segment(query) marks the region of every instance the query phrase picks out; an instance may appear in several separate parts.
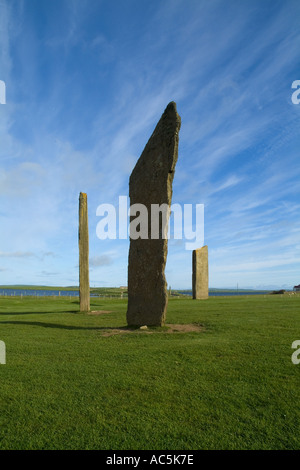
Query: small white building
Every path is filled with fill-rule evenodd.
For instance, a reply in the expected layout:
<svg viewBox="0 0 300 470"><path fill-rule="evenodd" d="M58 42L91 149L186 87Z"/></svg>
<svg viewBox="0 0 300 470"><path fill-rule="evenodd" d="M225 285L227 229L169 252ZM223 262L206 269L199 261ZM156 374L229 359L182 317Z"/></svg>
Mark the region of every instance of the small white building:
<svg viewBox="0 0 300 470"><path fill-rule="evenodd" d="M293 291L298 292L300 292L300 284L295 286L294 285Z"/></svg>

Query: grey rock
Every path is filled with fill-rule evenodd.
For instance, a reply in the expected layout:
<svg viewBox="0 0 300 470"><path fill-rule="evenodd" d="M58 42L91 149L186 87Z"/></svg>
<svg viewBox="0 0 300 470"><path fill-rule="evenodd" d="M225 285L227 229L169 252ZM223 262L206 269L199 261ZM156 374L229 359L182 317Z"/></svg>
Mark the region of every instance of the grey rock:
<svg viewBox="0 0 300 470"><path fill-rule="evenodd" d="M89 274L89 243L88 220L87 195L84 193L80 193L79 200L79 285L80 307L80 312L86 312L90 311L90 297Z"/></svg>
<svg viewBox="0 0 300 470"><path fill-rule="evenodd" d="M176 164L178 157L178 145L181 120L177 112L176 103L169 103L144 149L131 174L129 184L130 205L139 203L144 205L148 211L148 238L140 238L134 239L130 235L130 242L128 272L128 301L127 320L128 324L137 326L148 325L163 325L165 321L168 301L167 285L165 277L165 268L167 256L168 241L164 234L167 227L162 228L162 223L160 223L157 239L151 238L151 229L154 225L151 221L151 204L166 204L170 209L172 196L172 186Z"/></svg>
<svg viewBox="0 0 300 470"><path fill-rule="evenodd" d="M207 299L209 295L208 288L208 248L206 245L201 248L193 251L193 259L192 257L193 271L192 283L193 293L193 299Z"/></svg>

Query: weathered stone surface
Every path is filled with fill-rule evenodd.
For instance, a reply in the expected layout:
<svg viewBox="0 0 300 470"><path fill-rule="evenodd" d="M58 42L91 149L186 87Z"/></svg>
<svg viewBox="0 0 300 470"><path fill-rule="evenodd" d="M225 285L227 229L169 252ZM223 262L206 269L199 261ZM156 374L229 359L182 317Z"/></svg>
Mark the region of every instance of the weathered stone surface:
<svg viewBox="0 0 300 470"><path fill-rule="evenodd" d="M87 195L84 193L80 193L79 200L79 284L80 306L80 311L85 312L90 311L90 298L89 275L89 241L88 222L88 218Z"/></svg>
<svg viewBox="0 0 300 470"><path fill-rule="evenodd" d="M201 249L193 250L193 257L192 261L193 267L193 276L192 280L193 294L193 299L207 299L209 295L208 290L208 247L204 245Z"/></svg>
<svg viewBox="0 0 300 470"><path fill-rule="evenodd" d="M168 239L163 236L165 231L160 222L157 240L151 237L151 204L165 204L170 208L172 196L172 185L176 163L178 158L178 145L181 120L177 112L175 102L169 103L135 166L130 177L129 186L130 205L142 204L148 209L148 239L142 238L133 239L131 230L128 271L128 300L127 321L129 325L141 326L146 325L163 325L165 321L168 300L167 285L164 272L166 263Z"/></svg>

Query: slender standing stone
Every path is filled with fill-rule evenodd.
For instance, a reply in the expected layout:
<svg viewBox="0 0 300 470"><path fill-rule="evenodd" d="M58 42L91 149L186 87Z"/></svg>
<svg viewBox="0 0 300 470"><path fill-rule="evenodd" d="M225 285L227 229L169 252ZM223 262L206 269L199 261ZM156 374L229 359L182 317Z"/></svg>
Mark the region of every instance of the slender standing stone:
<svg viewBox="0 0 300 470"><path fill-rule="evenodd" d="M87 195L84 193L80 193L79 200L79 283L80 305L80 311L85 312L90 311L90 298L89 275L89 243L88 220Z"/></svg>
<svg viewBox="0 0 300 470"><path fill-rule="evenodd" d="M193 277L192 281L193 293L193 299L207 299L209 295L208 292L208 248L206 245L201 248L193 251L193 257L192 261L193 267Z"/></svg>
<svg viewBox="0 0 300 470"><path fill-rule="evenodd" d="M166 108L154 131L135 166L130 177L129 186L130 206L137 204L143 204L147 210L147 220L146 237L133 239L130 227L130 242L128 272L128 301L127 320L128 324L137 326L146 325L163 325L165 321L168 299L167 285L164 273L167 255L167 241L166 233L172 196L172 185L178 154L178 145L181 120L177 112L175 103L171 101ZM151 208L154 204L160 206L164 204L167 209L167 214L165 219L166 225L160 220L157 232L157 237L151 236L154 225L154 219L151 220ZM131 222L135 219L131 216Z"/></svg>

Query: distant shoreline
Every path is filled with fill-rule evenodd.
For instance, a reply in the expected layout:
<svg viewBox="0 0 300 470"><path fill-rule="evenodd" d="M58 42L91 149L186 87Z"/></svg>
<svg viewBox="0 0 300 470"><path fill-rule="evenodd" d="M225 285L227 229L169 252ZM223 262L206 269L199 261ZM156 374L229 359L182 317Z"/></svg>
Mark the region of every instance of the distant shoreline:
<svg viewBox="0 0 300 470"><path fill-rule="evenodd" d="M0 287L0 296L10 297L16 296L25 297L29 296L42 297L62 296L79 297L79 286L45 286L23 285L4 285ZM241 289L211 288L209 290L209 297L224 296L267 295L274 293L281 293L269 290ZM90 293L91 297L110 297L127 298L127 287L90 287ZM192 297L192 289L168 289L169 295L174 298L179 297ZM283 290L283 292L288 293L292 291Z"/></svg>
<svg viewBox="0 0 300 470"><path fill-rule="evenodd" d="M0 289L32 290L37 290L70 291L78 291L80 286L57 286L35 285L0 285ZM228 288L209 288L209 293L218 292L222 292L243 293L248 292L267 293L281 288L264 289L260 289ZM111 287L91 287L90 289L91 291L100 290L104 290L127 291L127 288L115 287L109 286ZM192 289L171 289L173 292L188 293L192 292ZM292 291L292 289L283 289L286 291Z"/></svg>

